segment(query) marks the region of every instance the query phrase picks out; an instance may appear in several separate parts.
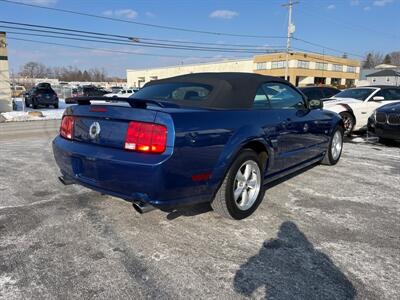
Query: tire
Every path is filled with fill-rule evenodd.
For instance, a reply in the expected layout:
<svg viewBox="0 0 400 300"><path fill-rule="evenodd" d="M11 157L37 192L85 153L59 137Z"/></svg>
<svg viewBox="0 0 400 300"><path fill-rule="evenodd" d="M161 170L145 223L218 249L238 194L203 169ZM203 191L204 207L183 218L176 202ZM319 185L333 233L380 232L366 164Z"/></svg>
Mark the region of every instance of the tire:
<svg viewBox="0 0 400 300"><path fill-rule="evenodd" d="M58 103L54 105L54 108L57 109L59 108L59 104Z"/></svg>
<svg viewBox="0 0 400 300"><path fill-rule="evenodd" d="M214 211L223 217L238 220L243 219L251 215L257 208L261 202L264 196L263 179L263 175L264 171L262 167L257 153L249 149L244 149L239 154L227 173L211 204ZM246 174L245 170L249 164L250 175L245 179ZM237 199L235 200L234 189L238 191ZM238 175L242 180L238 180ZM244 191L246 191L247 197L245 195ZM247 201L242 198L246 197Z"/></svg>
<svg viewBox="0 0 400 300"><path fill-rule="evenodd" d="M30 105L25 98L25 107L29 107Z"/></svg>
<svg viewBox="0 0 400 300"><path fill-rule="evenodd" d="M321 160L321 164L326 165L335 165L339 160L341 156L343 147L343 142L344 130L341 126L337 126L334 130L329 142L328 148L322 161ZM333 144L335 144L338 146L333 147Z"/></svg>
<svg viewBox="0 0 400 300"><path fill-rule="evenodd" d="M33 99L32 102L33 109L37 109L38 107L38 105L35 99Z"/></svg>
<svg viewBox="0 0 400 300"><path fill-rule="evenodd" d="M355 119L353 115L351 113L347 112L342 112L338 114L341 116L344 124L344 134L348 136L350 136L352 132L355 125Z"/></svg>

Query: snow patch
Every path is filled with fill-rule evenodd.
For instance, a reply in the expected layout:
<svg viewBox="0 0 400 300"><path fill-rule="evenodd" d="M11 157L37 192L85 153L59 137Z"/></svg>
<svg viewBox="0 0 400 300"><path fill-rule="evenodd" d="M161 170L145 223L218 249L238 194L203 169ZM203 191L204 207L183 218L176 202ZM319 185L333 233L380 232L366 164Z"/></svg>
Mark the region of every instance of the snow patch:
<svg viewBox="0 0 400 300"><path fill-rule="evenodd" d="M61 119L64 112L65 108L72 104L66 104L64 99L59 99L59 109L41 108L36 110L31 108L26 108L23 110L22 98L15 98L14 102L15 101L17 108L15 111L9 112L1 113L6 122L31 121L42 120ZM43 116L44 117L32 116L27 113L33 111L38 111L42 112Z"/></svg>

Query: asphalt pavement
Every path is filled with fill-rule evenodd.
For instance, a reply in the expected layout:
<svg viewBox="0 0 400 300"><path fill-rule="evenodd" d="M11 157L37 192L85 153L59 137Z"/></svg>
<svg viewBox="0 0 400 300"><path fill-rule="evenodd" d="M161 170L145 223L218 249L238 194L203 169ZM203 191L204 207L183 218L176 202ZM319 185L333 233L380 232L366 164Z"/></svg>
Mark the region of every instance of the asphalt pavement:
<svg viewBox="0 0 400 300"><path fill-rule="evenodd" d="M57 181L58 171L52 156L51 141L57 132L59 121L39 121L0 124L0 299L140 299L144 298L205 299L241 299L245 298L290 299L400 299L400 147L367 142L362 138L345 143L341 161L334 167L318 165L268 189L264 200L254 215L242 221L226 220L213 213L207 204L171 212L153 211L140 216L128 202L100 194L79 186L64 186Z"/></svg>

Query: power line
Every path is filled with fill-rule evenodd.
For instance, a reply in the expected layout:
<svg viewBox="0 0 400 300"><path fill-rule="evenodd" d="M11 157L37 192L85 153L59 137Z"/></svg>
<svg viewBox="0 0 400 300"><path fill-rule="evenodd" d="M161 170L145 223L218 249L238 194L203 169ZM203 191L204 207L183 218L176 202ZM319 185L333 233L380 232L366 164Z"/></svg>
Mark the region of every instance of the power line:
<svg viewBox="0 0 400 300"><path fill-rule="evenodd" d="M50 38L63 39L71 40L110 44L130 46L139 47L153 48L170 49L178 50L195 51L218 52L225 53L225 52L238 53L265 54L265 51L252 51L236 49L229 49L207 48L193 47L177 46L162 44L150 44L146 43L134 44L126 42L118 42L114 41L104 40L100 38L91 39L87 38L81 38L69 36L61 36L45 34L26 33L20 32L10 31L6 31L10 34L13 34L29 36L33 36Z"/></svg>
<svg viewBox="0 0 400 300"><path fill-rule="evenodd" d="M222 36L240 37L249 38L260 38L264 39L268 38L273 39L281 39L287 37L281 36L254 35L246 34L238 34L222 32L217 32L200 30L184 28L181 27L167 26L147 23L129 20L122 19L113 17L103 16L92 14L76 11L57 8L48 7L39 5L20 2L13 1L9 0L0 0L2 2L23 6L43 9L53 11L78 15L95 18L132 24L144 26L161 29L195 33Z"/></svg>
<svg viewBox="0 0 400 300"><path fill-rule="evenodd" d="M118 44L124 43L124 45L135 46L156 46L162 48L167 48L189 50L209 51L232 52L240 52L259 53L263 53L270 52L270 49L259 47L253 49L249 48L242 48L238 47L234 48L221 47L210 47L186 45L179 45L171 43L142 42L139 38L128 39L114 38L107 37L106 42L114 41L119 42ZM28 28L24 28L12 26L6 26L0 24L0 28L16 29L22 31L35 32L48 33L60 35L76 36L81 37L95 39L105 40L100 33L90 33L96 35L81 34L61 32L49 30L45 30ZM10 33L23 34L21 33L8 31ZM58 28L56 30L62 30L64 29ZM54 36L47 36L50 37L56 37ZM0 23L4 23L1 20ZM60 36L55 38L61 38Z"/></svg>
<svg viewBox="0 0 400 300"><path fill-rule="evenodd" d="M57 27L53 26L47 26L35 24L22 23L18 22L0 21L0 23L15 25L28 27L41 28L79 33L104 36L120 38L130 40L130 41L138 39L141 40L156 41L163 42L180 43L184 44L205 45L230 46L239 47L252 47L259 48L263 46L255 45L231 44L212 43L208 42L198 42L182 41L174 40L160 39L148 38L136 36L131 36L115 34L106 33L102 33L90 31L86 31L68 28ZM274 47L283 47L281 46L271 46Z"/></svg>
<svg viewBox="0 0 400 300"><path fill-rule="evenodd" d="M378 31L373 28L368 27L358 24L352 24L344 22L342 21L344 20L339 20L325 16L320 15L322 14L313 13L308 9L302 9L300 8L301 11L311 16L317 17L324 20L340 26L350 31L365 32L370 36L372 31L373 32L381 37L393 39L394 38L399 40L400 36L398 35L392 34L394 35L389 35L386 33Z"/></svg>
<svg viewBox="0 0 400 300"><path fill-rule="evenodd" d="M299 38L293 37L293 39L310 45L322 48L333 51L333 52L350 54L354 56L364 58L364 56L359 54L345 51L336 49L334 48L327 47L321 44L316 43L312 42Z"/></svg>
<svg viewBox="0 0 400 300"><path fill-rule="evenodd" d="M58 46L74 48L80 49L93 50L103 52L118 53L127 54L131 54L143 56L160 57L183 58L216 59L216 57L198 56L191 56L171 55L163 54L145 53L141 53L129 51L110 49L90 47L73 45L62 43L47 42L45 41L28 39L12 37L7 37L8 40L14 40L43 44L54 45ZM236 59L245 58L247 57L231 57L227 59Z"/></svg>

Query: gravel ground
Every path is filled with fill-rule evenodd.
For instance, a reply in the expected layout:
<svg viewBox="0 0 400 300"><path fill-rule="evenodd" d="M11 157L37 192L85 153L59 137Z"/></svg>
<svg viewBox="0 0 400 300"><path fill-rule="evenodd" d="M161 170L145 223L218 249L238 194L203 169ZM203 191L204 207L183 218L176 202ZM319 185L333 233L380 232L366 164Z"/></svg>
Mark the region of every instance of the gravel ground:
<svg viewBox="0 0 400 300"><path fill-rule="evenodd" d="M57 180L58 171L53 159L50 145L57 123L53 122L24 122L17 125L0 123L0 299L60 299L83 298L114 299L153 298L240 299L244 298L295 299L400 299L400 148L365 142L363 138L345 144L342 158L338 165L331 167L319 165L268 189L264 201L253 216L243 221L232 221L216 216L206 204L169 213L156 211L139 216L130 203L77 186L63 186Z"/></svg>

